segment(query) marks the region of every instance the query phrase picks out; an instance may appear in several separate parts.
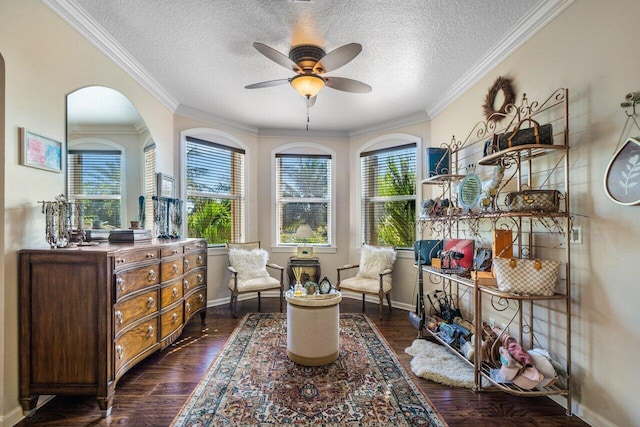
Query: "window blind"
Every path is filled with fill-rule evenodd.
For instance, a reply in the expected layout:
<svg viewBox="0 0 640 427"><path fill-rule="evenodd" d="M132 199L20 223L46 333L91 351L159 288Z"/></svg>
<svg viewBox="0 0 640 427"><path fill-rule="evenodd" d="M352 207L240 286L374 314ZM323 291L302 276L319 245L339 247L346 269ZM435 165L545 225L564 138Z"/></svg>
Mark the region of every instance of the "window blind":
<svg viewBox="0 0 640 427"><path fill-rule="evenodd" d="M390 245L400 248L411 248L415 239L416 176L416 144L408 144L399 146L361 153L361 221L363 243L375 245Z"/></svg>
<svg viewBox="0 0 640 427"><path fill-rule="evenodd" d="M121 151L69 150L67 158L68 178L68 199L81 202L85 220L94 219L105 221L111 226L121 227Z"/></svg>
<svg viewBox="0 0 640 427"><path fill-rule="evenodd" d="M245 151L238 148L187 136L185 148L186 154L187 214L187 228L189 237L206 238L210 244L223 244L229 242L243 242L245 237L244 225L245 221L245 194L244 167Z"/></svg>
<svg viewBox="0 0 640 427"><path fill-rule="evenodd" d="M155 143L147 145L144 149L144 193L145 199L144 203L145 227L151 229L153 222L153 202L152 198L156 193L156 180L155 176L156 164L156 147Z"/></svg>
<svg viewBox="0 0 640 427"><path fill-rule="evenodd" d="M331 164L333 158L329 155L293 154L278 153L276 157L276 182L278 243L300 243L304 241L309 244L324 245L331 245ZM307 239L295 238L296 229L303 224L311 226L315 237Z"/></svg>

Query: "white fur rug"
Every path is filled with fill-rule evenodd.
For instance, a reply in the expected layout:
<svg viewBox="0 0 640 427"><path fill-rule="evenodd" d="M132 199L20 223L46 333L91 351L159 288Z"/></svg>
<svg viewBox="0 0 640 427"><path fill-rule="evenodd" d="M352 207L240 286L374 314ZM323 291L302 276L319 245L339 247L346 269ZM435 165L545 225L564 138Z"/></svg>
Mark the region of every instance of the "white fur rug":
<svg viewBox="0 0 640 427"><path fill-rule="evenodd" d="M413 357L411 361L411 369L414 374L420 377L439 383L456 387L473 388L474 384L474 373L472 367L450 351L441 345L422 339L415 339L411 347L405 348L405 352Z"/></svg>

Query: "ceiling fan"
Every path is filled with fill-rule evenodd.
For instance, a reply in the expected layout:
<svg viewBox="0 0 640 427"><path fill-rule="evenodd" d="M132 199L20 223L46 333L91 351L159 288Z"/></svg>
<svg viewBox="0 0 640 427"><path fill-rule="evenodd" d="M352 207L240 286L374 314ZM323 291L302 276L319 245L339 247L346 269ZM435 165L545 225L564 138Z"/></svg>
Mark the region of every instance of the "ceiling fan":
<svg viewBox="0 0 640 427"><path fill-rule="evenodd" d="M293 47L287 56L268 46L258 42L253 42L254 48L271 60L297 73L294 77L282 79L266 81L245 86L246 89L252 89L269 87L289 83L304 97L314 103L315 97L322 88L326 86L336 90L354 93L371 93L372 87L359 81L347 78L325 76L324 74L335 70L353 60L362 50L362 46L357 43L350 43L327 53L320 47L313 45L301 45Z"/></svg>

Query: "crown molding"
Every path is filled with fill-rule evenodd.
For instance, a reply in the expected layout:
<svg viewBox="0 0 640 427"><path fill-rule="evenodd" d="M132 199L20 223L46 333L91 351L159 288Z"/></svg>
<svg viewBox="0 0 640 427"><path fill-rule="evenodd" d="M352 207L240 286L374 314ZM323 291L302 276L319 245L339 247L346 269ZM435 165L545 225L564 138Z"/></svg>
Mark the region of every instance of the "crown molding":
<svg viewBox="0 0 640 427"><path fill-rule="evenodd" d="M68 128L68 135L84 135L86 134L91 135L140 135L147 131L146 125L142 128L138 127L135 125L108 125L104 124L102 125L70 125Z"/></svg>
<svg viewBox="0 0 640 427"><path fill-rule="evenodd" d="M426 111L419 111L414 113L397 118L381 122L375 125L353 130L349 132L349 137L353 138L365 136L376 133L387 131L420 123L428 122L430 118Z"/></svg>
<svg viewBox="0 0 640 427"><path fill-rule="evenodd" d="M445 95L436 102L432 107L427 110L429 117L434 118L498 65L563 11L576 0L546 0L541 3L529 14L514 23L512 31L500 40L481 58L461 78L445 91Z"/></svg>
<svg viewBox="0 0 640 427"><path fill-rule="evenodd" d="M258 136L263 137L289 137L305 139L315 138L330 139L343 139L347 140L349 136L348 132L344 131L333 131L329 130L325 131L321 130L310 130L294 129L272 128L260 128L258 132Z"/></svg>
<svg viewBox="0 0 640 427"><path fill-rule="evenodd" d="M156 98L171 111L175 112L179 102L126 50L100 25L87 14L85 10L72 0L43 0L41 1L57 14L81 35L122 69Z"/></svg>
<svg viewBox="0 0 640 427"><path fill-rule="evenodd" d="M228 127L240 131L253 135L258 135L258 129L236 121L224 118L202 110L187 106L183 104L179 104L177 108L175 109L174 114L197 120L205 121L210 124L215 124Z"/></svg>

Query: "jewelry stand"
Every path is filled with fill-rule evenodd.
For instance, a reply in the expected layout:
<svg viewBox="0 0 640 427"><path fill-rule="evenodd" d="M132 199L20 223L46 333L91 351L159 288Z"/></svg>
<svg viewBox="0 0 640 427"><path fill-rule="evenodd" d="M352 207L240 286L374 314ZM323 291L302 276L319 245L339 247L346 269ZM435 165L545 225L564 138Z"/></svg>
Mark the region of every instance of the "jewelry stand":
<svg viewBox="0 0 640 427"><path fill-rule="evenodd" d="M70 244L81 244L85 239L85 232L83 228L83 208L79 202L68 202L63 194L55 197L55 201L42 201L37 203L42 203L42 213L46 215L46 224L45 228L46 240L49 244L51 248L61 248L66 247Z"/></svg>
<svg viewBox="0 0 640 427"><path fill-rule="evenodd" d="M172 198L160 196L153 196L153 228L154 235L160 238L180 238L180 230L182 223L182 200L176 198Z"/></svg>

